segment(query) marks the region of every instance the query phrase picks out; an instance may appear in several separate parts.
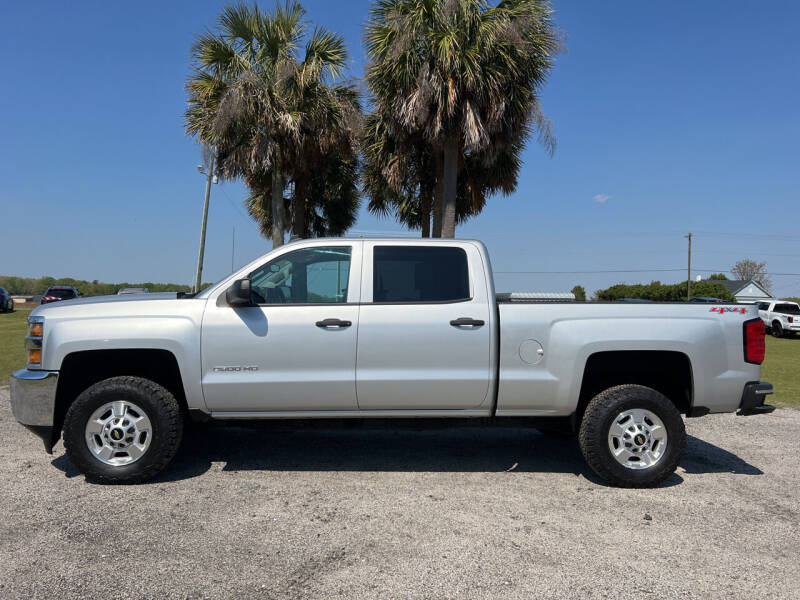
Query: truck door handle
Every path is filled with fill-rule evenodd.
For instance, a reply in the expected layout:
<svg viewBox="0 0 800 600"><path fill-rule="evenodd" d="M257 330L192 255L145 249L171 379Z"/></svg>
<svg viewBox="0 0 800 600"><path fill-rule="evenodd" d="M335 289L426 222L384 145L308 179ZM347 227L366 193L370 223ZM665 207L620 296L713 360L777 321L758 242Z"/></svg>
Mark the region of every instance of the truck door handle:
<svg viewBox="0 0 800 600"><path fill-rule="evenodd" d="M450 325L456 327L466 326L470 326L475 327L482 326L486 323L482 320L475 319L468 317L463 317L450 321Z"/></svg>
<svg viewBox="0 0 800 600"><path fill-rule="evenodd" d="M328 318L323 320L316 322L316 326L322 328L344 328L352 326L352 322L347 320L342 320L335 318Z"/></svg>

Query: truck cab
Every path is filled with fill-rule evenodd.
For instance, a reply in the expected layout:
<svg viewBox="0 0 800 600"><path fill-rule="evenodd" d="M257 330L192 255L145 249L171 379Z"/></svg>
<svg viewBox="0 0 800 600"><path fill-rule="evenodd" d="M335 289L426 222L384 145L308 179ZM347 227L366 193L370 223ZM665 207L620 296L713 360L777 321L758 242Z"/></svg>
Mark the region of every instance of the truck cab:
<svg viewBox="0 0 800 600"><path fill-rule="evenodd" d="M479 245L445 241L423 245L409 241L353 240L335 243L324 240L304 243L248 271L249 295L232 311L225 284L209 294L203 320L201 345L208 350L202 356L203 392L207 409L217 416L238 416L237 412L312 411L475 411L488 417L492 405L488 393L494 376L493 367L497 329L494 294Z"/></svg>

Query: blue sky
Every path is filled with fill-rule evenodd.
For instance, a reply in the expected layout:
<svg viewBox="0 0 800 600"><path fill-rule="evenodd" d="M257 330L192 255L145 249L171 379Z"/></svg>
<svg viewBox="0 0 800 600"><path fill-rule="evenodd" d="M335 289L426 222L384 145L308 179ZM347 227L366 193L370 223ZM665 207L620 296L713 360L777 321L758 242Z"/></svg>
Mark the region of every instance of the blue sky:
<svg viewBox="0 0 800 600"><path fill-rule="evenodd" d="M797 188L800 171L800 4L793 2L721 2L555 1L556 21L568 34L568 53L560 55L541 97L544 110L554 123L559 146L551 159L533 140L529 145L516 194L492 199L482 215L457 231L457 236L483 239L490 248L499 289L564 291L580 283L590 291L618 282L678 281L686 273L655 270L686 268L686 232L694 231L693 265L704 269L727 270L739 258L765 260L773 273L800 273L800 195ZM0 8L0 208L0 274L69 276L106 281L192 281L197 253L204 181L195 169L200 160L199 147L183 134L184 82L189 71L189 47L195 35L214 23L223 2L189 0L181 2L6 2ZM238 183L213 186L203 280L216 281L230 271L233 228L236 233L236 267L270 249L240 205L245 191ZM351 52L351 77L360 78L365 58L361 37L370 2L305 0L309 20L344 34ZM355 232L403 232L392 220L377 220L362 210ZM800 275L774 275L775 291L781 295L800 295ZM642 273L503 273L509 271L604 271L649 270Z"/></svg>

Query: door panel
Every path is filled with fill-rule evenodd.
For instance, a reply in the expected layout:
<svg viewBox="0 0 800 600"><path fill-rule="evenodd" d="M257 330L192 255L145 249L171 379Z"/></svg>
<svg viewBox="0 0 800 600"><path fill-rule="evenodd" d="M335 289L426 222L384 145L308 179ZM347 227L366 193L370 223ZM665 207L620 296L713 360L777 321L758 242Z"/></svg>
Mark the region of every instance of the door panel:
<svg viewBox="0 0 800 600"><path fill-rule="evenodd" d="M373 263L376 248L391 261L391 253L380 250L394 245L366 241L364 249L365 264L362 296L365 300L360 309L357 357L357 392L359 408L363 410L398 409L471 409L479 407L487 401L491 374L492 323L484 274L477 251L468 253L463 288L452 276L459 271L458 262L450 255L427 257L424 251L417 256L396 256L396 264L381 266L379 255L377 269ZM483 325L453 325L449 322L463 318L483 321ZM450 289L455 296L470 296L460 301L447 301ZM392 302L397 297L405 301Z"/></svg>
<svg viewBox="0 0 800 600"><path fill-rule="evenodd" d="M402 306L374 305L361 307L359 326L357 384L358 404L361 409L464 409L479 407L486 400L491 367L489 360L490 339L488 312L475 306L446 304L442 305ZM448 321L465 316L482 319L487 323L482 327L455 328Z"/></svg>
<svg viewBox="0 0 800 600"><path fill-rule="evenodd" d="M334 245L315 244L275 255L250 274L253 300L259 305L233 308L224 301L224 291L209 300L203 320L201 346L204 397L208 408L214 411L356 410L355 369L360 287L361 242L350 245Z"/></svg>
<svg viewBox="0 0 800 600"><path fill-rule="evenodd" d="M357 408L355 390L355 360L358 305L293 306L279 305L237 308L212 306L208 308L203 322L202 341L203 391L208 408L215 411L336 410L353 410ZM350 321L352 326L344 328L321 328L315 322L330 318Z"/></svg>

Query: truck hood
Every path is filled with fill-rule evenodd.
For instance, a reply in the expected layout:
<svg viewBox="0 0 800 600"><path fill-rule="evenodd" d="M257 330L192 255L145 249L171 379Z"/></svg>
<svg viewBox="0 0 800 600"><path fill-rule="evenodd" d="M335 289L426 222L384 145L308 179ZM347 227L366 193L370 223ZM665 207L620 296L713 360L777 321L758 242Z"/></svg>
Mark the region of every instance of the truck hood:
<svg viewBox="0 0 800 600"><path fill-rule="evenodd" d="M44 316L50 313L58 311L67 310L74 307L97 304L136 303L146 303L170 300L175 300L179 297L177 292L164 292L160 293L130 294L120 295L97 296L60 301L40 306L32 311L31 316L40 315Z"/></svg>

